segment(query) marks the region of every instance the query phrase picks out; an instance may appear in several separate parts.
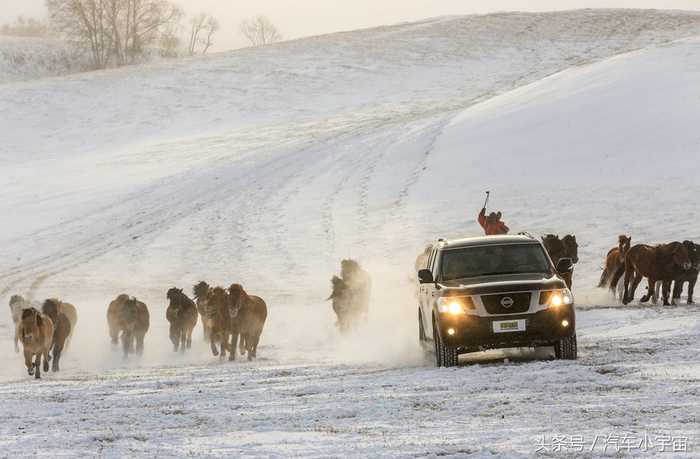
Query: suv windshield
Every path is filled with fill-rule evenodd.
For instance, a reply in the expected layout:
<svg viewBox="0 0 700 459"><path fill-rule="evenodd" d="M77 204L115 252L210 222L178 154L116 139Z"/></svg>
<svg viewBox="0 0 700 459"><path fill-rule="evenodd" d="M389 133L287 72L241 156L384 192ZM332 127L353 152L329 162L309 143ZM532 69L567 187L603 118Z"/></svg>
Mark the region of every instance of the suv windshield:
<svg viewBox="0 0 700 459"><path fill-rule="evenodd" d="M504 274L551 273L551 268L543 249L539 244L508 244L502 245L479 246L445 250L442 254L441 265L441 277L443 281L482 276Z"/></svg>

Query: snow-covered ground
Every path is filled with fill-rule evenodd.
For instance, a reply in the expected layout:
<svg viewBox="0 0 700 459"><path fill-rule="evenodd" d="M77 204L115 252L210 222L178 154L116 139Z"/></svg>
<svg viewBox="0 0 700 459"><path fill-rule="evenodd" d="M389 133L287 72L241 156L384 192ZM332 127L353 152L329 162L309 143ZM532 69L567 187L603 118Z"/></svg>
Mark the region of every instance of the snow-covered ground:
<svg viewBox="0 0 700 459"><path fill-rule="evenodd" d="M700 312L696 306L622 307L595 288L603 256L622 232L633 234L633 242L700 239L695 183L700 169L700 16L678 12L587 11L454 17L315 38L184 61L0 86L0 216L0 301L17 292L37 299L56 295L76 303L81 317L60 374L47 374L40 384L27 378L21 359L12 352L10 314L0 314L0 416L0 455L210 456L531 456L554 435L583 436L588 457L602 455L605 438L617 434L657 441L645 454L658 454L663 434L688 443L676 456L696 457L700 447L700 366L697 361ZM574 280L578 311L579 361L548 360L549 350L465 356L459 369L434 369L416 344L416 305L411 271L416 253L432 238L479 233L474 219L488 188L510 227L517 231L576 233L581 249ZM172 284L188 288L200 278L224 285L236 281L267 300L271 311L257 362L218 363L197 336L194 351L182 357L171 352L164 315L165 292ZM372 274L375 286L368 328L351 337L338 337L328 302L329 280L343 257L357 257ZM146 300L153 316L144 357L125 361L109 348L105 316L107 302L123 291Z"/></svg>

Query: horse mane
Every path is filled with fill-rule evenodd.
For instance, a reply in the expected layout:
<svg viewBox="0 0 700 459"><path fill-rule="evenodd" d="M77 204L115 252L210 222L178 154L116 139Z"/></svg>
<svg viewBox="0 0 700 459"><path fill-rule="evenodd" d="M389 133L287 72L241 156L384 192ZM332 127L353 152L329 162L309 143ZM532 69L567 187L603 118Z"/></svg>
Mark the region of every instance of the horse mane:
<svg viewBox="0 0 700 459"><path fill-rule="evenodd" d="M23 309L21 317L22 320L32 317L39 313L39 311L32 307L24 309Z"/></svg>
<svg viewBox="0 0 700 459"><path fill-rule="evenodd" d="M27 302L26 301L22 295L14 294L16 295L12 295L9 301L9 306L14 306L18 304L24 304Z"/></svg>
<svg viewBox="0 0 700 459"><path fill-rule="evenodd" d="M205 281L201 281L193 287L193 293L195 298L201 298L207 295L208 291L209 291L210 287Z"/></svg>
<svg viewBox="0 0 700 459"><path fill-rule="evenodd" d="M234 302L236 300L241 301L239 300L247 301L250 299L249 296L242 286L241 284L232 284L229 288L229 294L231 298L235 298Z"/></svg>
<svg viewBox="0 0 700 459"><path fill-rule="evenodd" d="M58 314L59 309L60 301L54 298L44 300L42 307L42 312L48 316L53 320L56 321Z"/></svg>

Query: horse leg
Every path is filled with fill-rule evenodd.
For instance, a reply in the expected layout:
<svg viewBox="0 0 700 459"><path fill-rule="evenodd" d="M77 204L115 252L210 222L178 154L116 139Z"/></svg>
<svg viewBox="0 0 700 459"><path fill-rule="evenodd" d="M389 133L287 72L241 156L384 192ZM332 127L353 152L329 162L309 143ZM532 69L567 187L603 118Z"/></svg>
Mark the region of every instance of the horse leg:
<svg viewBox="0 0 700 459"><path fill-rule="evenodd" d="M632 300L628 299L629 295L629 291L633 276L636 274L631 267L625 269L624 278L624 289L622 303L626 305Z"/></svg>
<svg viewBox="0 0 700 459"><path fill-rule="evenodd" d="M673 281L663 281L662 284L663 288L662 292L663 298L663 305L666 306L672 305L669 301L670 292L671 288L671 282Z"/></svg>
<svg viewBox="0 0 700 459"><path fill-rule="evenodd" d="M64 345L58 341L54 343L52 354L53 354L52 371L54 372L58 372L59 370L59 363L62 352Z"/></svg>
<svg viewBox="0 0 700 459"><path fill-rule="evenodd" d="M643 277L640 273L636 272L635 272L634 276L634 280L632 281L632 285L626 298L627 302L624 304L627 304L634 300L633 299L635 295L636 290L638 286L641 282L643 278Z"/></svg>
<svg viewBox="0 0 700 459"><path fill-rule="evenodd" d="M127 358L130 350L131 334L126 331L123 331L121 336L123 352L123 358Z"/></svg>
<svg viewBox="0 0 700 459"><path fill-rule="evenodd" d="M43 354L43 371L48 373L49 369L49 362L52 360L50 355L49 354L51 349L50 347L46 349L45 350Z"/></svg>
<svg viewBox="0 0 700 459"><path fill-rule="evenodd" d="M694 303L693 298L694 290L697 280L697 278L693 279L695 280L690 280L688 283L688 293L687 304L692 304Z"/></svg>
<svg viewBox="0 0 700 459"><path fill-rule="evenodd" d="M239 349L241 356L245 355L248 350L248 339L247 335L243 334L240 335L240 340Z"/></svg>
<svg viewBox="0 0 700 459"><path fill-rule="evenodd" d="M254 337L251 341L252 341L252 345L250 347L248 352L249 356L249 359L258 357L257 356L257 349L259 341L259 335Z"/></svg>
<svg viewBox="0 0 700 459"><path fill-rule="evenodd" d="M649 280L647 287L647 293L640 298L639 302L641 303L645 303L649 301L652 298L653 294L653 289L655 285L654 283L653 285L651 280Z"/></svg>
<svg viewBox="0 0 700 459"><path fill-rule="evenodd" d="M232 332L231 341L230 353L229 357L229 361L234 361L236 356L236 352L238 344L239 333L237 331L233 331L235 332Z"/></svg>
<svg viewBox="0 0 700 459"><path fill-rule="evenodd" d="M657 304L660 297L660 291L664 285L664 283L660 281L656 281L654 285L654 291L653 300L654 304Z"/></svg>
<svg viewBox="0 0 700 459"><path fill-rule="evenodd" d="M36 356L34 365L35 369L35 379L40 379L41 375L41 362L42 354L40 351Z"/></svg>
<svg viewBox="0 0 700 459"><path fill-rule="evenodd" d="M681 296L684 283L684 281L675 280L673 283L672 296L672 303L676 305L675 301L678 300L680 301Z"/></svg>
<svg viewBox="0 0 700 459"><path fill-rule="evenodd" d="M142 355L144 350L144 344L145 332L141 333L140 333L135 336L136 346L136 352L138 355Z"/></svg>
<svg viewBox="0 0 700 459"><path fill-rule="evenodd" d="M180 349L181 353L184 353L186 349L187 341L187 332L185 328L183 327L180 332Z"/></svg>
<svg viewBox="0 0 700 459"><path fill-rule="evenodd" d="M178 351L179 340L179 336L178 329L174 323L173 322L170 326L169 335L174 348L174 352Z"/></svg>
<svg viewBox="0 0 700 459"><path fill-rule="evenodd" d="M193 326L188 330L187 335L187 348L189 349L191 348L192 340L192 335L194 328L194 326Z"/></svg>
<svg viewBox="0 0 700 459"><path fill-rule="evenodd" d="M25 363L25 367L26 365L28 373L31 377L34 373L34 365L32 361L32 355L29 351L25 350L24 353Z"/></svg>
<svg viewBox="0 0 700 459"><path fill-rule="evenodd" d="M214 356L218 356L220 354L219 353L216 346L214 334L210 333L210 346L212 353Z"/></svg>
<svg viewBox="0 0 700 459"><path fill-rule="evenodd" d="M111 344L114 346L118 346L119 332L119 328L111 324L109 326L109 332L111 340Z"/></svg>

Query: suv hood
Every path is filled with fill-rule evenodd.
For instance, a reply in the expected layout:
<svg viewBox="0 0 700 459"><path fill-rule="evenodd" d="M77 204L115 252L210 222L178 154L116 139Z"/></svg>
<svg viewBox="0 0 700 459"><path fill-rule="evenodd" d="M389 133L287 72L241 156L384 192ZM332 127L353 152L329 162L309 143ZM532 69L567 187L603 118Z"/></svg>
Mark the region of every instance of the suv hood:
<svg viewBox="0 0 700 459"><path fill-rule="evenodd" d="M439 283L439 287L452 291L474 295L490 293L544 290L562 289L566 287L565 282L557 275L538 273L532 274L515 274L484 276L461 279Z"/></svg>

